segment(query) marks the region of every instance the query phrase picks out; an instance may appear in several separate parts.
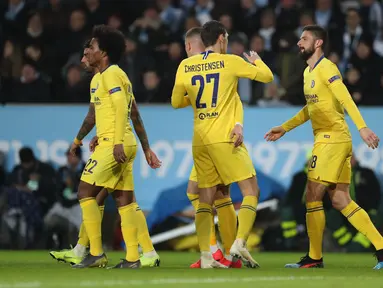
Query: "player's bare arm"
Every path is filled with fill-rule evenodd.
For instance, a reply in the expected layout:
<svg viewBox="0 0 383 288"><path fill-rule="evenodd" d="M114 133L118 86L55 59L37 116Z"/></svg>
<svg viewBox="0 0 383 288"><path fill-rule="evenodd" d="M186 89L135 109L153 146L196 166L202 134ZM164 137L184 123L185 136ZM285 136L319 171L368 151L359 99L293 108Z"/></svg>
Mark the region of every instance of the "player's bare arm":
<svg viewBox="0 0 383 288"><path fill-rule="evenodd" d="M373 149L377 148L380 140L378 136L369 128L367 126L360 112L352 98L344 83L340 79L332 83L329 87L332 93L346 110L354 123L356 125L362 139L369 147Z"/></svg>
<svg viewBox="0 0 383 288"><path fill-rule="evenodd" d="M82 141L89 133L94 127L95 125L95 108L93 103L90 103L89 107L88 112L77 135L74 141L71 145L70 151L74 156L76 149L80 146L82 146Z"/></svg>
<svg viewBox="0 0 383 288"><path fill-rule="evenodd" d="M304 106L296 115L284 123L280 126L276 126L271 129L265 134L264 139L266 139L266 141L272 141L272 142L276 141L285 135L285 133L290 131L303 124L309 120L310 118L307 106Z"/></svg>
<svg viewBox="0 0 383 288"><path fill-rule="evenodd" d="M131 118L135 132L140 141L143 150L146 158L147 162L151 168L155 169L160 167L161 166L161 162L156 155L150 148L150 146L148 138L145 127L138 109L137 103L136 103L134 99L132 104L131 111Z"/></svg>

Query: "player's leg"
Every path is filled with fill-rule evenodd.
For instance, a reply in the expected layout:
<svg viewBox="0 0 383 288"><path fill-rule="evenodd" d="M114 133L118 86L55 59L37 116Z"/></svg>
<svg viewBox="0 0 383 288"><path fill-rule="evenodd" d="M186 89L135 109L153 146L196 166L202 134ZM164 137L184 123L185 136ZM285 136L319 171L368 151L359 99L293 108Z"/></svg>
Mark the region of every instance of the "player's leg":
<svg viewBox="0 0 383 288"><path fill-rule="evenodd" d="M373 269L383 269L383 238L372 222L367 212L351 199L349 191L349 185L351 177L351 152L345 163L339 178L339 182L334 189L330 190L329 193L333 207L342 213L352 225L370 241L374 246L376 250L376 255L378 263Z"/></svg>
<svg viewBox="0 0 383 288"><path fill-rule="evenodd" d="M55 259L66 262L72 264L76 264L80 263L86 254L86 250L89 245L89 238L86 231L84 224L82 223L79 230L79 236L78 241L76 245L73 249L66 249L59 251L51 251L50 254ZM98 195L96 196L96 200L99 206L101 216L101 220L103 218L104 206L104 202L108 194L107 189L102 189Z"/></svg>
<svg viewBox="0 0 383 288"><path fill-rule="evenodd" d="M216 170L213 162L209 155L208 148L205 146L193 146L193 156L198 177L199 199L198 210L197 208L195 220L197 234L201 255L201 268L228 268L216 261L214 259L210 250L211 225L212 213L212 207L217 189L217 185L221 184L221 180Z"/></svg>
<svg viewBox="0 0 383 288"><path fill-rule="evenodd" d="M198 184L197 173L194 165L193 165L189 178L187 189L187 196L191 203L195 211L197 211L199 203L199 195ZM210 250L213 255L214 260L219 261L223 258L223 252L218 248L217 243L215 226L213 213L211 219ZM201 260L199 259L198 261L190 265L190 268L201 268Z"/></svg>
<svg viewBox="0 0 383 288"><path fill-rule="evenodd" d="M104 187L109 189L114 187L118 181L123 170L124 166L117 163L113 156L113 146L98 146L88 161L87 165L84 169L78 191L78 196L82 210L83 222L86 231L89 238L90 246L90 253L77 265L72 266L78 268L101 266L104 266L108 263L102 247L101 230L101 216L98 203L97 204L96 197L98 194Z"/></svg>
<svg viewBox="0 0 383 288"><path fill-rule="evenodd" d="M230 249L235 240L236 236L237 228L237 217L230 195L230 186L219 185L216 195L214 205L217 212L218 219L218 223L220 235L222 240L225 252L225 257L220 260L220 263L228 267L233 268L241 268L242 264L241 260L234 260L230 254Z"/></svg>
<svg viewBox="0 0 383 288"><path fill-rule="evenodd" d="M137 146L125 146L124 149L128 160L122 165L123 170L115 187L113 194L121 219L121 229L126 248L126 257L118 264L113 268L128 268L133 269L142 267L139 259L138 244L138 234L137 205L135 202L133 172L133 164L136 156Z"/></svg>
<svg viewBox="0 0 383 288"><path fill-rule="evenodd" d="M143 253L140 258L141 266L144 267L156 267L160 266L160 258L155 249L151 240L145 216L143 212L137 203L135 196L133 200L136 211L136 217L138 229L137 232L138 242L142 249Z"/></svg>
<svg viewBox="0 0 383 288"><path fill-rule="evenodd" d="M228 185L234 182L237 182L244 198L238 215L238 229L236 239L231 247L230 254L234 257L244 259L247 266L254 268L259 267L259 265L252 257L246 247L246 242L254 223L256 215L256 211L259 195L259 188L257 182L255 170L253 164L246 148L244 145L235 148L233 143L219 143L210 146L212 146L209 152L215 163L219 174L224 184Z"/></svg>
<svg viewBox="0 0 383 288"><path fill-rule="evenodd" d="M126 247L126 257L121 262L117 264L114 268L132 268L130 269L140 268L141 266L139 258L138 245L138 230L136 208L137 207L134 201L134 195L133 190L115 190L113 194L121 219L121 229L123 237Z"/></svg>

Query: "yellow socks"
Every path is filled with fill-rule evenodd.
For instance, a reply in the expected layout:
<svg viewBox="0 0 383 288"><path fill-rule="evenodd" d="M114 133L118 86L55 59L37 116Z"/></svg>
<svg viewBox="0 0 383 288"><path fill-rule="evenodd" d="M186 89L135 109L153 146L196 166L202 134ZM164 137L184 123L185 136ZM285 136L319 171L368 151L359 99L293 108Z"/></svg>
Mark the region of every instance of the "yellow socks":
<svg viewBox="0 0 383 288"><path fill-rule="evenodd" d="M95 199L96 198L85 198L80 201L80 205L82 210L83 218L83 223L87 234L89 238L90 246L90 254L94 256L98 256L103 254L101 234L101 216L100 212L99 207Z"/></svg>
<svg viewBox="0 0 383 288"><path fill-rule="evenodd" d="M155 250L154 249L154 248L150 237L146 220L145 216L143 212L136 202L134 204L136 211L136 222L138 231L137 235L138 239L138 242L142 248L143 252L143 253L147 253Z"/></svg>
<svg viewBox="0 0 383 288"><path fill-rule="evenodd" d="M310 202L306 203L306 207L307 211L306 216L306 221L307 231L309 239L310 244L309 251L309 256L311 259L318 260L322 258L322 252L323 234L325 226L325 214L323 208L323 203L318 201L319 202Z"/></svg>
<svg viewBox="0 0 383 288"><path fill-rule="evenodd" d="M217 213L219 221L219 229L226 255L230 255L230 249L236 237L237 223L237 217L232 203L231 198L223 198L225 199L216 200L214 203Z"/></svg>
<svg viewBox="0 0 383 288"><path fill-rule="evenodd" d="M89 245L89 238L86 231L84 224L82 223L79 230L78 240L77 244L79 244L85 247L88 247ZM102 222L104 211L104 207L106 206L102 205L104 206L99 206L99 208L101 216L101 220Z"/></svg>
<svg viewBox="0 0 383 288"><path fill-rule="evenodd" d="M236 239L241 239L245 241L246 242L253 227L253 226L256 216L256 209L258 202L258 198L255 196L245 196L243 199L238 216L238 230Z"/></svg>
<svg viewBox="0 0 383 288"><path fill-rule="evenodd" d="M197 233L200 248L200 252L210 252L211 221L212 215L212 206L206 203L199 203L198 208L196 212L195 222Z"/></svg>
<svg viewBox="0 0 383 288"><path fill-rule="evenodd" d="M118 208L121 219L121 228L123 237L126 247L126 260L130 262L134 262L139 260L137 230L136 203L131 203L131 204Z"/></svg>
<svg viewBox="0 0 383 288"><path fill-rule="evenodd" d="M371 243L375 246L376 250L383 249L383 238L381 234L377 230L373 224L369 216L364 209L359 206L352 200L341 212L354 227L361 233L369 239Z"/></svg>
<svg viewBox="0 0 383 288"><path fill-rule="evenodd" d="M215 227L214 220L214 216L212 212L211 217L211 223L210 242L210 246L217 246L216 232ZM199 195L187 193L187 197L188 197L196 212L198 210L199 200Z"/></svg>

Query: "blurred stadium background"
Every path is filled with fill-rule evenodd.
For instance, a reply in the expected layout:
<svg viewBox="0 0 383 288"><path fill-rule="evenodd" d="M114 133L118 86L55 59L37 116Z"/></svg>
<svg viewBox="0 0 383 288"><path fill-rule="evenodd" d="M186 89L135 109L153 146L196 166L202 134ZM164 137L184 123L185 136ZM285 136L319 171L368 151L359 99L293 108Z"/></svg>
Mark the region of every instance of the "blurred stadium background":
<svg viewBox="0 0 383 288"><path fill-rule="evenodd" d="M140 153L134 167L137 200L147 215L149 228L157 249L184 251L195 251L198 247L193 228L193 211L186 196L186 185L192 164L191 146L192 128L192 109L174 111L169 104L176 69L184 56L183 37L186 31L211 19L220 19L230 33L229 52L239 55L248 50L257 51L274 72L275 81L267 85L243 79L239 81L239 93L245 106L245 140L256 167L261 189L261 210L249 242L252 251L306 251L305 208L303 201L306 179L305 165L313 139L310 124L306 124L275 144L263 142L263 136L267 129L280 123L295 113L305 102L302 89L304 62L298 58L296 43L303 26L316 23L328 28L330 43L327 56L338 65L355 102L359 105L368 124L379 136L383 137L381 121L383 110L383 23L382 2L373 0L174 0L8 0L1 0L0 5L0 79L0 108L0 249L61 249L75 243L81 219L78 215L79 207L76 200L76 190L83 165L89 155L87 141L76 157L66 156L69 145L76 134L88 109L90 76L80 65L83 43L89 36L92 27L97 24L106 24L122 30L126 36L126 53L120 64L133 83L134 91L152 146L163 162L163 167L157 171L151 171ZM369 214L382 232L383 226L383 211L381 181L383 170L383 149L369 151L362 142L353 124L349 121L354 138L352 196ZM364 237L356 232L340 214L328 206L325 251L358 252L372 251L373 247ZM123 250L118 215L113 202L109 196L103 223L103 238L106 249ZM241 198L237 185L232 186L233 202L240 204Z"/></svg>

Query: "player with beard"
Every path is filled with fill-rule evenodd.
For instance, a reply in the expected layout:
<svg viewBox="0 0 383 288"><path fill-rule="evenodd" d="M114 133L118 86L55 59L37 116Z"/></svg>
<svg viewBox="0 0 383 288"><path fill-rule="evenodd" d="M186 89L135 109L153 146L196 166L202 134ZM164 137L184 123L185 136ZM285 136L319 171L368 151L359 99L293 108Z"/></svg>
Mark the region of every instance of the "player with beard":
<svg viewBox="0 0 383 288"><path fill-rule="evenodd" d="M357 127L361 137L368 146L373 149L378 147L379 139L372 130L368 128L342 80L342 77L336 65L323 56L327 40L327 33L321 26L311 25L304 28L298 44L301 55L308 65L304 72L304 92L307 103L295 116L281 125L273 128L264 136L267 141L275 141L279 139L286 133L310 120L312 125L315 140L308 172L308 179L306 197L306 205L307 209L306 220L307 230L310 242L309 253L297 263L285 265L289 268L323 268L322 246L325 223L325 217L322 200L325 192L328 191L334 208L340 211L356 229L368 238L376 249L376 255L378 263L373 269L383 269L383 238L374 226L366 212L351 199L349 191L351 176L351 166L352 146L351 135L345 119L344 109L346 109L352 120Z"/></svg>

